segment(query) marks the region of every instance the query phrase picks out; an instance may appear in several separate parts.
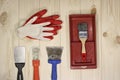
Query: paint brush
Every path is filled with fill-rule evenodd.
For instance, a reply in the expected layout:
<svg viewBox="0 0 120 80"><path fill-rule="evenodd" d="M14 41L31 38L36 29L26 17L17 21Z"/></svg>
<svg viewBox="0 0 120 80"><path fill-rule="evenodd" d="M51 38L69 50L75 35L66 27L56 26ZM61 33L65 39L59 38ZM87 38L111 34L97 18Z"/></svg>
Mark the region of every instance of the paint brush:
<svg viewBox="0 0 120 80"><path fill-rule="evenodd" d="M86 53L85 44L88 37L87 27L88 29L87 24L88 23L80 23L78 26L79 38L82 44L82 61L85 62L86 62Z"/></svg>
<svg viewBox="0 0 120 80"><path fill-rule="evenodd" d="M23 80L23 76L22 69L24 67L25 63L25 49L26 48L22 47L19 46L15 48L14 51L15 65L18 69L17 78L17 80Z"/></svg>
<svg viewBox="0 0 120 80"><path fill-rule="evenodd" d="M48 61L48 63L52 64L52 70L51 79L53 80L57 80L57 64L61 63L61 57L63 48L61 47L47 47Z"/></svg>
<svg viewBox="0 0 120 80"><path fill-rule="evenodd" d="M40 49L38 47L34 47L33 49L32 47L33 60L32 59L33 69L33 80L40 80L39 73L39 68L40 62L39 57Z"/></svg>

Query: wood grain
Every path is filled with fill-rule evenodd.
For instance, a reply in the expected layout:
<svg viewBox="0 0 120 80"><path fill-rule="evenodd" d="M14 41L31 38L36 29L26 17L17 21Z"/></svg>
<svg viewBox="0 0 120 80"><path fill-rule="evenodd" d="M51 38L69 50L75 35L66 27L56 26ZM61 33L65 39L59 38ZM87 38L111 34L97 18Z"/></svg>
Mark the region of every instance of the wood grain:
<svg viewBox="0 0 120 80"><path fill-rule="evenodd" d="M2 21L3 21L4 25L0 24L0 65L1 63L0 70L0 80L16 80L17 70L17 69L14 64L14 58L13 51L15 46L25 46L26 50L26 64L23 70L24 74L24 80L32 80L33 76L32 67L32 59L31 48L32 46L36 46L40 47L40 58L41 62L40 67L40 74L41 80L51 80L51 65L47 63L48 57L46 51L46 46L63 46L64 48L62 56L62 63L58 65L58 80L66 80L64 79L71 80L120 80L120 64L119 60L120 56L120 44L119 40L120 32L120 8L119 10L120 4L120 0L0 0L0 15L4 12L8 13L7 14L7 18L5 19L0 19ZM96 6L96 19L97 49L97 64L98 68L97 69L79 70L71 70L70 67L70 58L69 27L69 22L68 18L69 14L86 14L91 13L91 9ZM28 39L21 39L17 38L16 29L23 24L21 24L22 20L23 22L33 14L36 12L46 8L48 11L48 13L44 15L47 15L60 14L60 18L63 22L61 31L59 31L58 35L54 37L55 39L49 42L32 40Z"/></svg>

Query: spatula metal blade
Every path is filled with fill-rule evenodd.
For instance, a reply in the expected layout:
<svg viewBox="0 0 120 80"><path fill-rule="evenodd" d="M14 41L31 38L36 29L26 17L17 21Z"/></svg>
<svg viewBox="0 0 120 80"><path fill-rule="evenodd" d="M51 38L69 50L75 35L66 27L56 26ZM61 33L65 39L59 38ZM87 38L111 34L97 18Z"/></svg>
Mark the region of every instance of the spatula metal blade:
<svg viewBox="0 0 120 80"><path fill-rule="evenodd" d="M14 51L14 55L15 63L25 63L25 47L17 46L19 47L15 47Z"/></svg>
<svg viewBox="0 0 120 80"><path fill-rule="evenodd" d="M62 51L63 47L47 47L48 58L52 60L60 60L61 58Z"/></svg>

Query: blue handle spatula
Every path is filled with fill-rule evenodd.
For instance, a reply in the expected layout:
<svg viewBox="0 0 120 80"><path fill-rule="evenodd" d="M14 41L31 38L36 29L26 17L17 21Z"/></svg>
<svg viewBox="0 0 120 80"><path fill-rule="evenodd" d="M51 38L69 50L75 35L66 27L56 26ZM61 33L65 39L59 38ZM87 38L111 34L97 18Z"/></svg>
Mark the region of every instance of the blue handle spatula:
<svg viewBox="0 0 120 80"><path fill-rule="evenodd" d="M64 48L60 47L47 47L48 59L49 57L48 62L48 63L52 64L52 68L51 79L53 80L57 80L57 64L61 63L61 59L62 49Z"/></svg>

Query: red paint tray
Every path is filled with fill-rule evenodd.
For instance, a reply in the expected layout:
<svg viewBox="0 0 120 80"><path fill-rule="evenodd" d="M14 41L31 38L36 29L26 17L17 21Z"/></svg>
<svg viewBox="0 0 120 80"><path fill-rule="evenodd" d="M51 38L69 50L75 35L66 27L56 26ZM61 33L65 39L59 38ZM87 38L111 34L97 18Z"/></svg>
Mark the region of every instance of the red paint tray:
<svg viewBox="0 0 120 80"><path fill-rule="evenodd" d="M74 69L92 69L97 67L96 64L96 36L95 21L95 15L93 14L74 14L69 16L70 24L70 42L71 54L70 52L71 58L71 68ZM86 55L86 62L82 62L82 50L81 52L82 48L82 45L80 40L79 39L78 31L78 27L77 27L79 23L84 23L82 22L87 23L88 27L88 38L85 45L87 57Z"/></svg>

